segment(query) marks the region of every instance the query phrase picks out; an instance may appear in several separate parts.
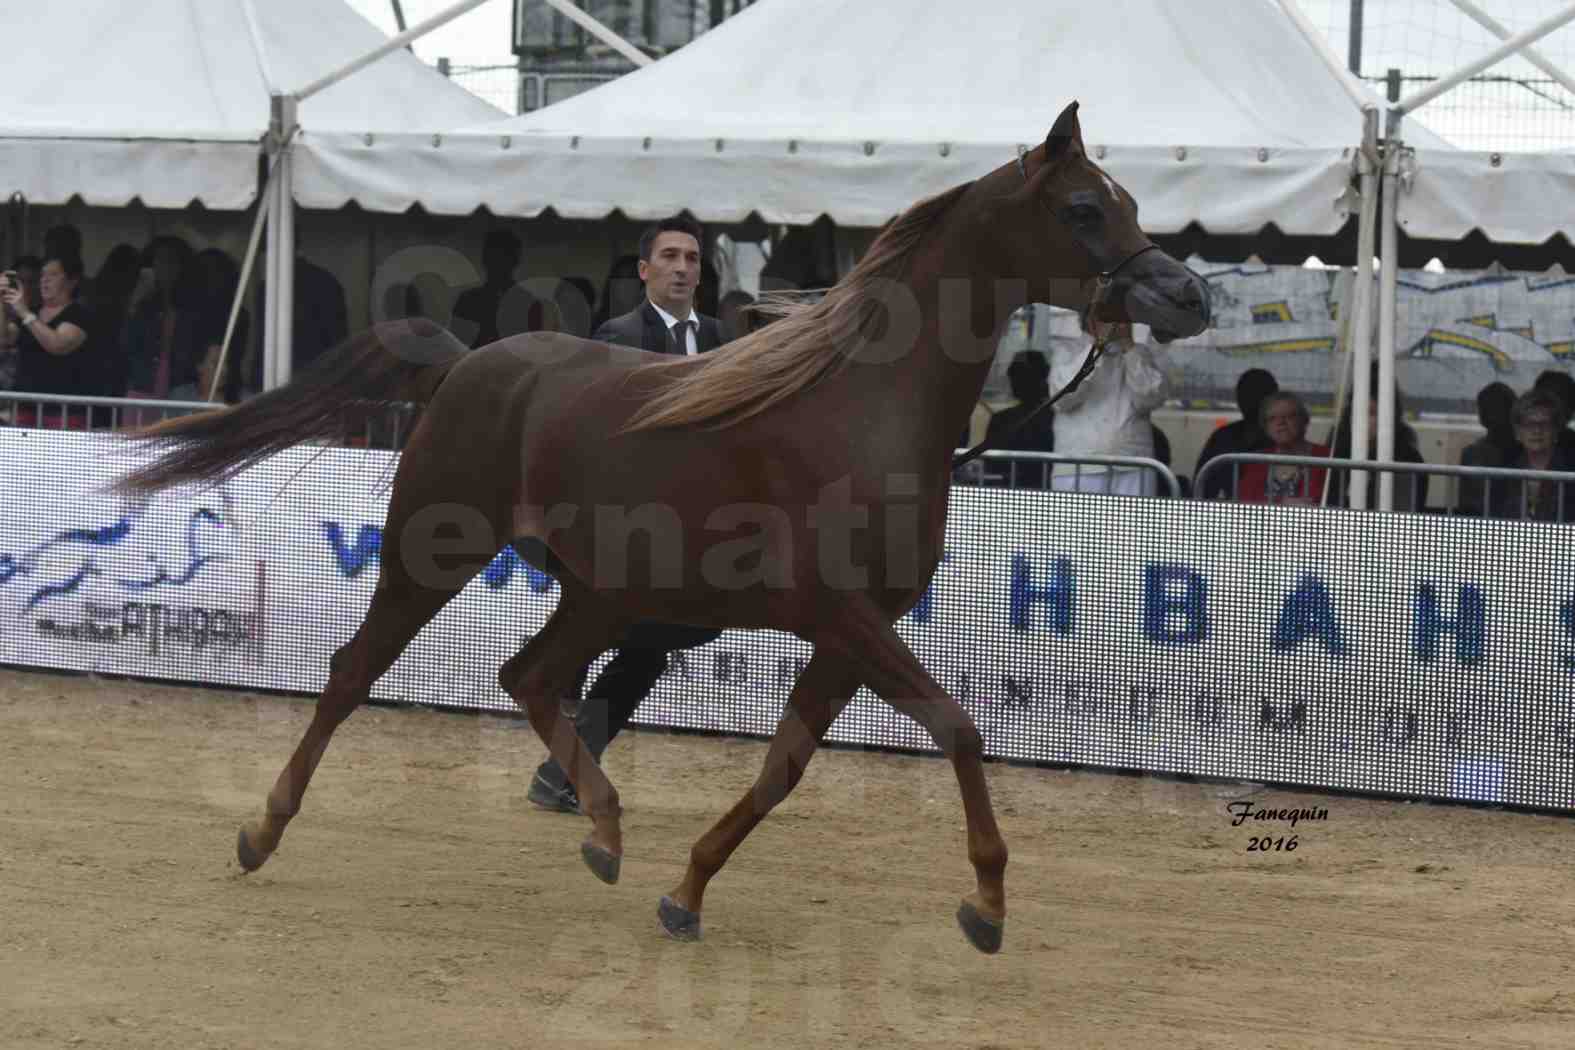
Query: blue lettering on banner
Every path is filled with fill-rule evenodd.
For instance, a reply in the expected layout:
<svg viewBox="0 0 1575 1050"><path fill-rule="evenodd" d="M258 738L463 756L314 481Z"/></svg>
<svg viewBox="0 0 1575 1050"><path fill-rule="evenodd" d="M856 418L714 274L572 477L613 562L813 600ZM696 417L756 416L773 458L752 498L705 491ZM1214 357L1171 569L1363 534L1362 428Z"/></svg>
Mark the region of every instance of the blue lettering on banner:
<svg viewBox="0 0 1575 1050"><path fill-rule="evenodd" d="M1567 638L1575 643L1575 597L1563 602L1559 609L1560 622ZM1564 656L1564 662L1567 670L1575 671L1575 649L1566 649Z"/></svg>
<svg viewBox="0 0 1575 1050"><path fill-rule="evenodd" d="M1295 651L1306 638L1313 637L1321 641L1327 653L1334 656L1345 656L1348 650L1338 620L1332 599L1324 582L1315 575L1306 575L1282 604L1271 642L1271 648L1279 652Z"/></svg>
<svg viewBox="0 0 1575 1050"><path fill-rule="evenodd" d="M1029 560L1020 553L1014 553L1011 563L1010 620L1013 631L1025 632L1031 629L1033 605L1041 603L1045 606L1050 629L1059 635L1072 633L1075 601L1075 574L1070 559L1063 557L1054 559L1051 580L1046 584L1037 586Z"/></svg>
<svg viewBox="0 0 1575 1050"><path fill-rule="evenodd" d="M128 515L105 527L68 529L20 554L0 554L0 587L16 579L30 579L38 573L39 560L46 553L57 549L88 548L81 559L66 575L37 584L23 607L27 612L52 598L72 594L89 578L104 575L92 551L115 547L131 536L137 519L135 515ZM151 590L163 585L183 585L189 583L207 564L229 560L226 556L203 554L200 549L199 532L203 526L223 529L222 516L208 508L198 508L186 520L183 542L186 558L184 565L174 573L167 570L156 555L148 555L153 570L144 578L115 578L114 582L125 591Z"/></svg>
<svg viewBox="0 0 1575 1050"><path fill-rule="evenodd" d="M1209 631L1207 608L1207 582L1203 576L1189 566L1179 563L1149 563L1144 569L1144 634L1149 641L1174 645L1199 644L1207 639Z"/></svg>
<svg viewBox="0 0 1575 1050"><path fill-rule="evenodd" d="M346 578L356 578L368 564L380 557L382 533L381 527L363 524L359 529L353 546L346 546L343 528L336 522L323 522L322 530L333 552L341 575Z"/></svg>
<svg viewBox="0 0 1575 1050"><path fill-rule="evenodd" d="M353 545L346 543L346 531L338 522L322 522L322 532L331 549L341 576L347 579L354 579L369 565L381 558L382 528L374 525L360 525ZM545 593L557 584L553 578L523 560L512 546L506 546L480 573L484 584L491 590L502 589L510 584L516 572L523 572L530 590L537 594Z"/></svg>
<svg viewBox="0 0 1575 1050"><path fill-rule="evenodd" d="M1416 659L1422 663L1430 663L1435 659L1439 636L1447 631L1454 634L1456 660L1464 666L1475 666L1483 661L1485 654L1486 629L1485 600L1480 588L1474 584L1467 583L1460 586L1455 617L1451 618L1442 612L1437 590L1432 583L1418 583L1414 604L1414 642Z"/></svg>

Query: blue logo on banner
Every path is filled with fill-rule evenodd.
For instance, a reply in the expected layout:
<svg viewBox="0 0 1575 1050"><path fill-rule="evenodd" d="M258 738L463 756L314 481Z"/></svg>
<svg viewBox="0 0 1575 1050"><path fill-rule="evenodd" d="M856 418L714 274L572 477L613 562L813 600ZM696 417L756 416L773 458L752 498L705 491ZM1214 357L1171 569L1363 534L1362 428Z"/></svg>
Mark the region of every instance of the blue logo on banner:
<svg viewBox="0 0 1575 1050"><path fill-rule="evenodd" d="M90 578L105 575L95 553L119 546L131 536L138 516L125 515L111 525L99 528L73 528L56 533L54 537L19 554L0 554L0 587L14 580L26 580L33 589L24 607L27 612L52 598L71 594ZM175 572L168 571L157 555L150 554L151 572L142 578L113 577L114 582L125 591L139 592L163 586L182 586L193 580L205 565L228 560L228 555L205 555L200 548L200 530L205 527L224 528L219 514L209 508L199 508L188 517L181 543L185 553L184 564ZM62 550L80 552L80 557L68 572L47 580L37 580L41 573L39 562L45 554Z"/></svg>

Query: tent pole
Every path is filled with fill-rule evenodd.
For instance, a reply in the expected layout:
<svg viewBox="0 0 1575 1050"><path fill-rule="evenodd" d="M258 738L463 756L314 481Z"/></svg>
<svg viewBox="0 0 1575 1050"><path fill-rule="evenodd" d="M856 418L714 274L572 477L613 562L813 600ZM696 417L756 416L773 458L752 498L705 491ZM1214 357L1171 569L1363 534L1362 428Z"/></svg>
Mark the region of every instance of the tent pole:
<svg viewBox="0 0 1575 1050"><path fill-rule="evenodd" d="M1383 155L1381 252L1377 424L1378 431L1375 458L1387 461L1394 460L1395 434L1395 372L1398 260L1398 174L1403 145L1398 136L1399 114L1391 113ZM1378 477L1379 490L1378 509L1388 511L1393 509L1394 474L1386 472Z"/></svg>
<svg viewBox="0 0 1575 1050"><path fill-rule="evenodd" d="M1370 105L1364 110L1363 139L1357 158L1361 202L1358 235L1356 279L1351 337L1352 401L1351 411L1352 459L1368 460L1369 415L1367 410L1371 400L1371 317L1374 244L1376 231L1380 158L1377 146L1378 114L1377 108ZM1355 470L1349 479L1348 498L1352 509L1364 509L1368 506L1367 495L1369 473Z"/></svg>
<svg viewBox="0 0 1575 1050"><path fill-rule="evenodd" d="M1398 113L1410 113L1512 54L1558 29L1575 18L1575 4L1570 4L1565 9L1507 40L1484 56L1466 65L1392 104L1391 110Z"/></svg>
<svg viewBox="0 0 1575 1050"><path fill-rule="evenodd" d="M1567 90L1575 95L1575 79L1546 58L1538 49L1528 45L1522 51L1522 57L1559 83ZM1458 9L1500 39L1505 40L1511 37L1511 32L1469 0L1448 0Z"/></svg>
<svg viewBox="0 0 1575 1050"><path fill-rule="evenodd" d="M1355 81L1328 43L1323 34L1309 22L1295 0L1277 0L1280 6L1291 22L1316 53L1356 106L1361 109L1372 104L1372 100Z"/></svg>
<svg viewBox="0 0 1575 1050"><path fill-rule="evenodd" d="M205 399L212 402L222 387L234 331L244 301L263 232L267 224L270 209L274 183L277 177L277 166L270 166L269 178L263 192L258 199L258 213L254 222L239 277L221 346L221 350L212 384Z"/></svg>
<svg viewBox="0 0 1575 1050"><path fill-rule="evenodd" d="M291 144L296 130L296 100L290 95L273 95L272 100L273 117L269 140L276 143L269 234L268 278L265 307L266 320L272 325L265 347L264 389L274 389L290 379L293 328L294 226L292 184Z"/></svg>
<svg viewBox="0 0 1575 1050"><path fill-rule="evenodd" d="M642 67L651 64L653 60L595 18L566 0L543 0L547 5L558 11L618 52L638 67Z"/></svg>
<svg viewBox="0 0 1575 1050"><path fill-rule="evenodd" d="M295 93L297 100L302 102L321 91L445 24L479 6L487 0L460 0L438 14L389 39L371 51L312 82Z"/></svg>

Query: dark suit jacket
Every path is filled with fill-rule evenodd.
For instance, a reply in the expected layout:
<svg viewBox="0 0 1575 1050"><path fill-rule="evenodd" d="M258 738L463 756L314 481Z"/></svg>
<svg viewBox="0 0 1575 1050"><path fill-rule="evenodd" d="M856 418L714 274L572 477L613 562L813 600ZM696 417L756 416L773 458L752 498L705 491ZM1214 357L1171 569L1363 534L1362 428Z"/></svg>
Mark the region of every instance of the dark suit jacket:
<svg viewBox="0 0 1575 1050"><path fill-rule="evenodd" d="M670 349L667 328L661 317L648 299L632 311L606 321L592 336L593 340L637 348L656 353L669 353ZM704 353L719 347L724 341L718 319L697 313L698 323L696 338L698 351Z"/></svg>

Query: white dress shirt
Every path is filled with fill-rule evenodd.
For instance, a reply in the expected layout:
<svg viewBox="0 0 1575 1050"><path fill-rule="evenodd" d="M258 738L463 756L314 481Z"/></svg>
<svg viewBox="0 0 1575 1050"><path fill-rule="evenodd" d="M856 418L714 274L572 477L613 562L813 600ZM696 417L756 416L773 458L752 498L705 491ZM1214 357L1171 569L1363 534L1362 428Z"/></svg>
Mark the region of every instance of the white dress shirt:
<svg viewBox="0 0 1575 1050"><path fill-rule="evenodd" d="M697 342L697 337L699 322L699 316L692 307L687 319L691 323L686 333L686 341L685 354L691 356L699 353ZM670 335L674 325L679 323L679 319L669 313L652 301L648 301L660 316Z"/></svg>

